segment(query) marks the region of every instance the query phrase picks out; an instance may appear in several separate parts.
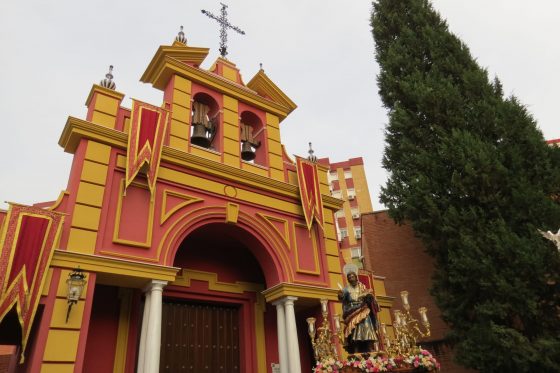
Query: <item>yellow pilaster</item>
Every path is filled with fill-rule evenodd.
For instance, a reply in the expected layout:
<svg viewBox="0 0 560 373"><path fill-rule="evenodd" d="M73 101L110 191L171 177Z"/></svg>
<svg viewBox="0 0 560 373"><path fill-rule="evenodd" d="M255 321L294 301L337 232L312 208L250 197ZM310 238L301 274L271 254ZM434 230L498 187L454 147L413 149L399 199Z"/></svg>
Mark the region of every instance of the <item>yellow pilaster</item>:
<svg viewBox="0 0 560 373"><path fill-rule="evenodd" d="M126 364L126 356L128 344L128 338L130 322L130 315L132 299L132 289L126 288L120 288L119 291L120 305L120 309L115 356L113 371L113 373L124 373Z"/></svg>
<svg viewBox="0 0 560 373"><path fill-rule="evenodd" d="M111 147L107 145L101 144L90 140L87 145L84 163L83 165L77 192L76 202L74 207L67 249L71 251L75 251L85 253L94 253L97 237L97 230L98 230L106 183Z"/></svg>
<svg viewBox="0 0 560 373"><path fill-rule="evenodd" d="M84 291L80 299L77 304L73 305L67 322L66 319L68 307L67 297L67 286L66 281L68 278L69 270L61 270L52 317L51 318L41 369L41 373L60 372L73 372L77 355L85 304L85 298L88 292ZM89 279L89 273L85 274Z"/></svg>
<svg viewBox="0 0 560 373"><path fill-rule="evenodd" d="M175 74L172 97L172 116L170 128L170 147L176 148L181 150L186 151L188 146L190 134L190 117L192 82Z"/></svg>
<svg viewBox="0 0 560 373"><path fill-rule="evenodd" d="M329 184L327 176L327 174L329 171L328 167L318 164L318 176L321 194L328 195L330 195L330 191Z"/></svg>
<svg viewBox="0 0 560 373"><path fill-rule="evenodd" d="M284 169L282 157L282 151L279 126L279 118L276 116L266 112L266 126L268 138L269 160L270 177L274 179L284 181Z"/></svg>
<svg viewBox="0 0 560 373"><path fill-rule="evenodd" d="M257 294L257 301L255 305L255 321L256 333L257 361L257 368L259 373L267 373L266 358L266 345L265 336L264 315L266 304L264 298L261 294Z"/></svg>
<svg viewBox="0 0 560 373"><path fill-rule="evenodd" d="M224 132L223 145L223 158L224 163L232 166L239 167L239 156L240 154L238 112L238 101L235 99L225 95L223 97L223 107L224 111L223 120L223 128Z"/></svg>
<svg viewBox="0 0 560 373"><path fill-rule="evenodd" d="M119 106L122 101L124 94L118 92L98 85L94 85L91 90L86 102L86 106L88 106L89 111L88 115L91 122L98 124L102 126L115 129L116 124L116 120Z"/></svg>

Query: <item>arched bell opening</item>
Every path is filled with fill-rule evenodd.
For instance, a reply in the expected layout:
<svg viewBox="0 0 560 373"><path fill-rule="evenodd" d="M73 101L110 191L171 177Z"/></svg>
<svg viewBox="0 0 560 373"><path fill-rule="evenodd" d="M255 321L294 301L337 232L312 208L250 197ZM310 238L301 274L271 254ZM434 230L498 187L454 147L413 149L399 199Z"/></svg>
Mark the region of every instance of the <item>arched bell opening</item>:
<svg viewBox="0 0 560 373"><path fill-rule="evenodd" d="M192 104L191 133L191 143L201 147L219 151L217 148L218 141L214 141L219 131L220 125L220 109L218 103L209 95L205 93L198 93L194 95Z"/></svg>
<svg viewBox="0 0 560 373"><path fill-rule="evenodd" d="M265 166L266 164L265 140L264 127L263 123L257 115L249 111L245 111L241 113L240 126L240 136L241 158L245 161Z"/></svg>

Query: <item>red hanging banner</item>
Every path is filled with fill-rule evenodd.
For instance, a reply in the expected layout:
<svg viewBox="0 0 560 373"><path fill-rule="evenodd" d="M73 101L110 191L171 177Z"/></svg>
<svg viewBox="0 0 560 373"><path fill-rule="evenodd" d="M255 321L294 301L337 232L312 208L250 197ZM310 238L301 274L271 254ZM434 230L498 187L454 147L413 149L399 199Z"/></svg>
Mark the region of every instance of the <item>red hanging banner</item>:
<svg viewBox="0 0 560 373"><path fill-rule="evenodd" d="M3 223L0 239L0 322L15 305L22 331L22 351L24 351L39 301L41 293L53 253L58 240L64 219L63 214L35 207L11 204Z"/></svg>
<svg viewBox="0 0 560 373"><path fill-rule="evenodd" d="M156 106L133 99L127 151L126 176L125 188L129 186L140 171L145 171L148 180L148 184L151 194L154 191L160 162L163 143L168 126L169 114L167 110Z"/></svg>
<svg viewBox="0 0 560 373"><path fill-rule="evenodd" d="M310 230L314 220L316 221L321 228L323 228L324 219L323 214L323 208L319 184L317 164L314 163L299 157L296 157L297 174L301 201L308 229Z"/></svg>

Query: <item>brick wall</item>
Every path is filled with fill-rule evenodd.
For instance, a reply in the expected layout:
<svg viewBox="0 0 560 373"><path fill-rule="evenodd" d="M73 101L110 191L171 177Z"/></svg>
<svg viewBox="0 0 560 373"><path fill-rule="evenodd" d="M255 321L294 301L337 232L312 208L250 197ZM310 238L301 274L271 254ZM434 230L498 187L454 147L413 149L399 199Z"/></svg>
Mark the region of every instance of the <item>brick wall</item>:
<svg viewBox="0 0 560 373"><path fill-rule="evenodd" d="M373 271L375 275L385 276L386 295L396 297L394 304L394 309L403 309L400 294L402 290L408 290L412 316L419 319L417 311L419 307L424 306L428 308L427 314L431 325L431 336L424 341L425 346L431 350L442 365L442 372L449 372L456 373L469 371L459 367L452 362L453 351L443 341L448 328L441 318L441 314L429 292L434 261L424 250L422 242L416 238L412 229L409 225L397 225L388 215L386 210L362 215L362 254L364 258L364 268Z"/></svg>

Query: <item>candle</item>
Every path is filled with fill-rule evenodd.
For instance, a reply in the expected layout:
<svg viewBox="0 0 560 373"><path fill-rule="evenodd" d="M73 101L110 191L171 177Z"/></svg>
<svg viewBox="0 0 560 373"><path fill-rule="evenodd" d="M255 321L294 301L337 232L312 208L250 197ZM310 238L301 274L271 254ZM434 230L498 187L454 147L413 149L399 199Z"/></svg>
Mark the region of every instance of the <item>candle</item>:
<svg viewBox="0 0 560 373"><path fill-rule="evenodd" d="M312 336L316 335L315 334L315 323L316 319L312 317L308 318L306 320L308 324L309 334Z"/></svg>
<svg viewBox="0 0 560 373"><path fill-rule="evenodd" d="M394 311L395 323L396 325L400 325L401 323L401 312L400 310L396 310Z"/></svg>
<svg viewBox="0 0 560 373"><path fill-rule="evenodd" d="M339 332L341 327L340 320L340 316L337 314L334 315L335 330L337 333Z"/></svg>
<svg viewBox="0 0 560 373"><path fill-rule="evenodd" d="M323 314L327 312L327 308L328 300L326 299L322 299L320 300L321 306L321 310Z"/></svg>
<svg viewBox="0 0 560 373"><path fill-rule="evenodd" d="M410 307L408 299L408 291L404 290L405 291L401 291L401 293L400 293L404 309L408 311Z"/></svg>
<svg viewBox="0 0 560 373"><path fill-rule="evenodd" d="M427 309L426 307L422 307L418 309L419 315L420 313L421 319L423 324L427 324L429 323L427 315Z"/></svg>
<svg viewBox="0 0 560 373"><path fill-rule="evenodd" d="M385 323L381 323L381 326L382 336L385 346L386 349L388 349L391 347L391 343L389 338L388 335L386 325Z"/></svg>

